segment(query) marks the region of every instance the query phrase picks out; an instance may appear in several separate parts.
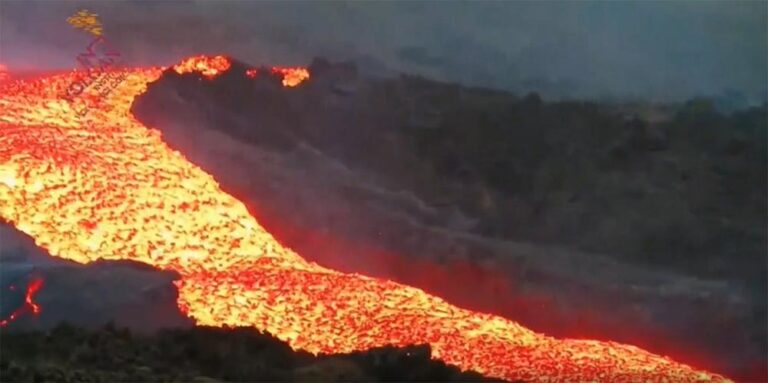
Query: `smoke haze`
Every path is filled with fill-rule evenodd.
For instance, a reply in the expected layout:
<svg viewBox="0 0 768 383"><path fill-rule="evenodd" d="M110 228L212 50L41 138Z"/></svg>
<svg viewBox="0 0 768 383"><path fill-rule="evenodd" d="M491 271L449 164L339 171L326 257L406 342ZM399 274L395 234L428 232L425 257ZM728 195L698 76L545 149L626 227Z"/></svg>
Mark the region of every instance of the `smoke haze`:
<svg viewBox="0 0 768 383"><path fill-rule="evenodd" d="M5 1L0 6L0 61L12 70L71 68L89 40L82 32L66 24L66 18L82 7L98 14L108 38L118 47L127 65L168 64L195 53L225 53L253 63L306 65L315 56L326 56L333 60L353 60L366 71L380 74L417 73L438 79L523 92L535 90L550 98L599 98L674 101L701 95L731 94L753 103L766 100L768 42L767 38L768 2L751 2L521 2L292 2L146 1L94 2Z"/></svg>

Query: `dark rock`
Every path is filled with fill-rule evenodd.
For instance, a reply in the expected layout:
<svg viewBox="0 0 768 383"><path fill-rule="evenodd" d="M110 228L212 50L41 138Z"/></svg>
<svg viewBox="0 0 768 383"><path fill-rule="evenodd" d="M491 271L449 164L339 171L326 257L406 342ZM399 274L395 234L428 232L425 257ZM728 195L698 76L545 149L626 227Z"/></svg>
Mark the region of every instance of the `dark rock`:
<svg viewBox="0 0 768 383"><path fill-rule="evenodd" d="M6 224L0 224L4 241L0 249L1 262L0 273L3 318L7 317L6 311L14 311L24 303L26 288L33 279L41 279L44 283L34 297L34 301L44 309L37 315L25 313L7 326L9 331L50 330L62 321L92 328L98 328L111 322L120 326L127 326L137 331L154 331L161 328L192 326L192 321L180 312L176 303L177 291L172 282L179 277L175 272L162 271L142 263L130 261L98 261L84 265L47 256L33 242L17 232L8 230ZM13 243L14 237L18 240L16 247L6 247L6 243ZM12 252L20 255L9 259L4 255ZM57 331L68 331L65 327Z"/></svg>
<svg viewBox="0 0 768 383"><path fill-rule="evenodd" d="M498 314L556 336L580 336L587 331L608 339L636 344L638 333L659 332L672 335L654 336L650 351L668 355L683 348L702 349L724 364L713 369L727 373L744 369L765 344L764 327L746 323L725 330L713 318L716 310L737 320L765 305L765 271L754 268L765 259L766 163L765 108L722 116L699 99L682 106L645 104L622 106L575 101L546 102L532 94L522 99L507 92L442 83L417 76L378 78L357 75L350 65L318 60L311 65L312 77L299 88L255 87L233 76L180 84L171 76L161 78L133 103L132 111L137 118L162 130L165 141L208 172L245 204L276 237L309 259L334 268L391 279L425 289L463 307ZM663 321L638 316L634 306L670 308ZM678 304L705 292L720 308L688 306ZM724 154L724 146L733 135L748 137L738 155ZM475 274L464 271L484 258L493 260ZM454 210L470 224L457 225L448 218ZM528 305L530 295L543 298L549 305ZM586 311L592 319L573 324L572 318ZM334 88L337 84L354 84L354 94ZM739 341L725 342L714 333L727 333ZM675 295L664 293L670 286L685 286ZM746 301L744 292L750 289L762 292ZM511 277L518 274L540 276L532 279ZM688 326L678 327L679 317L688 320ZM175 97L181 86L185 97Z"/></svg>
<svg viewBox="0 0 768 383"><path fill-rule="evenodd" d="M284 343L267 334L246 328L227 329L200 327L184 330L169 330L151 334L125 336L129 331L113 325L96 331L62 325L50 332L47 337L35 332L17 333L0 329L3 340L0 347L3 362L0 366L0 381L113 382L130 382L189 381L203 383L226 381L268 381L273 382L306 381L339 382L368 381L489 381L478 374L462 372L457 368L429 358L429 347L413 346L400 349L391 347L340 355L312 356L303 352L294 352ZM70 356L71 350L78 350L79 357ZM60 360L69 360L65 365L56 365ZM59 346L51 348L50 342Z"/></svg>

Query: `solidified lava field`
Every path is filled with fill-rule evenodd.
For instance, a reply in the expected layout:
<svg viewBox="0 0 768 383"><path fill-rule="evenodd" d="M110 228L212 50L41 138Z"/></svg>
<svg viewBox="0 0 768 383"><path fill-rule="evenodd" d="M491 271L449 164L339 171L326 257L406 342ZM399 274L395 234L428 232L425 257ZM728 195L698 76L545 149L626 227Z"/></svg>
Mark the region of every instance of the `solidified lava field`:
<svg viewBox="0 0 768 383"><path fill-rule="evenodd" d="M131 259L178 272L183 277L177 283L180 309L202 326L252 326L275 335L292 347L315 353L344 353L387 345L430 344L437 359L490 376L512 380L536 381L677 382L727 381L725 377L685 365L630 345L592 340L557 339L532 331L507 318L458 308L421 290L390 281L337 272L308 261L286 247L265 230L240 201L223 191L214 179L164 143L160 132L137 121L129 111L132 101L163 73L164 68L138 68L123 71L127 78L103 101L87 89L80 101L92 104L87 115L79 120L72 105L60 98L73 79L87 75L81 71L0 83L0 217L31 236L52 255L84 263L100 259ZM230 69L230 59L221 56L189 58L171 69L205 81ZM250 71L242 78L264 75L281 75L287 91L312 77L303 68L273 68L267 73Z"/></svg>

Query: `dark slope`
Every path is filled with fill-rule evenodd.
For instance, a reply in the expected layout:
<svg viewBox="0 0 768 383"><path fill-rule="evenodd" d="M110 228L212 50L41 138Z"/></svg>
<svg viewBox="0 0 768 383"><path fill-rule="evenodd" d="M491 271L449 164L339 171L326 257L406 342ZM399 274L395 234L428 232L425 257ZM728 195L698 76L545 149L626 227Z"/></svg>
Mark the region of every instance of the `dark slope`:
<svg viewBox="0 0 768 383"><path fill-rule="evenodd" d="M405 76L395 79L362 78L353 66L317 61L311 66L312 78L297 88L283 88L276 77L246 78L241 63L213 81L167 72L132 106L136 116L149 126L160 129L168 143L217 178L223 188L238 197L276 237L308 258L335 268L389 278L425 289L463 307L498 313L551 335L608 339L631 343L736 377L754 377L754 366L765 361L765 162L765 108L722 116L701 100L678 106L611 107L583 102L543 103L535 94L520 98L504 92L446 84Z"/></svg>
<svg viewBox="0 0 768 383"><path fill-rule="evenodd" d="M48 332L18 333L8 334L0 330L3 341L0 345L0 380L7 382L53 381L58 382L194 382L198 383L223 381L246 382L268 381L273 382L306 381L329 382L354 381L461 381L470 382L493 381L431 359L429 345L414 346L402 349L387 347L344 355L318 356L291 350L288 345L269 335L247 328L228 329L204 327L195 327L190 329L164 330L152 335L137 335L126 329L119 329L109 325L99 330L87 330L63 324Z"/></svg>

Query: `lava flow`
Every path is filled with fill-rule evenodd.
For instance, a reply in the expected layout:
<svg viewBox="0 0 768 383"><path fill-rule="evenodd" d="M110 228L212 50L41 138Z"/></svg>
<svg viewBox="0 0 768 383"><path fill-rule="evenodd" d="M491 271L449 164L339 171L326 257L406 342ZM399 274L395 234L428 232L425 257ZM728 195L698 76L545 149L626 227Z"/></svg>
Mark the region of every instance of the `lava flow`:
<svg viewBox="0 0 768 383"><path fill-rule="evenodd" d="M726 381L723 376L702 371L629 345L589 340L557 339L534 332L502 317L458 308L419 289L384 280L334 271L305 260L266 232L240 201L221 190L215 179L163 143L160 132L138 122L128 111L133 99L161 74L163 67L126 70L127 79L80 121L68 103L58 97L77 72L0 83L0 216L34 238L37 244L59 257L85 263L99 259L131 259L180 272L178 306L200 325L229 326L252 326L274 334L294 347L316 353L343 353L377 346L430 343L435 357L462 368L505 379L529 381L681 382ZM230 69L230 59L196 57L173 68L179 73L210 78ZM275 69L271 72L283 75L285 86L297 85L310 75L305 69Z"/></svg>
<svg viewBox="0 0 768 383"><path fill-rule="evenodd" d="M27 312L30 312L35 315L40 314L40 306L34 302L34 296L42 287L43 283L43 279L39 278L34 278L28 283L25 295L24 304L13 312L6 318L0 320L0 327L5 326L17 319L23 314ZM11 289L15 289L15 287L11 285Z"/></svg>

